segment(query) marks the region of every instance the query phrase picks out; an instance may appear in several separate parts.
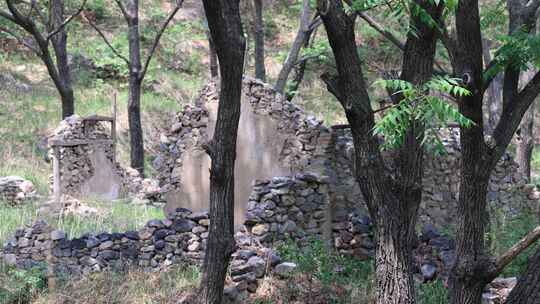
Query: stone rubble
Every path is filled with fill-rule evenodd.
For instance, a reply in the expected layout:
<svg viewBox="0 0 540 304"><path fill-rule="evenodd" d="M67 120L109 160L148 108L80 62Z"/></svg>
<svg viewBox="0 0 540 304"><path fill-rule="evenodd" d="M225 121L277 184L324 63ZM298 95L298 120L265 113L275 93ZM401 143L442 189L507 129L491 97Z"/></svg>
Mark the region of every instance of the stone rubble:
<svg viewBox="0 0 540 304"><path fill-rule="evenodd" d="M32 182L21 177L17 176L8 176L4 177L0 177L0 201L4 201L10 205L15 206L23 204L28 201L35 200L38 196L36 190Z"/></svg>

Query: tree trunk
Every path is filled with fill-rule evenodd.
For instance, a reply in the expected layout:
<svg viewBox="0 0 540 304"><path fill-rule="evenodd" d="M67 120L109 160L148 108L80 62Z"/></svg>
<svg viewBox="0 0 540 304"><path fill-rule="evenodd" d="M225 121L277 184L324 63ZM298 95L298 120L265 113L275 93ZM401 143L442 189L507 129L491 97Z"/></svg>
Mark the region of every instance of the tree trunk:
<svg viewBox="0 0 540 304"><path fill-rule="evenodd" d="M303 8L301 17L300 22L300 26L294 41L289 52L285 61L279 73L278 78L274 87L277 92L284 93L285 88L289 75L297 61L298 57L307 35L309 28L311 12L310 4L310 0L303 0Z"/></svg>
<svg viewBox="0 0 540 304"><path fill-rule="evenodd" d="M500 117L502 110L502 84L503 80L501 74L499 74L494 77L487 91L488 96L487 105L487 117L486 132L491 135ZM492 61L492 58L490 52L491 42L485 39L483 41L483 54L484 62L486 65Z"/></svg>
<svg viewBox="0 0 540 304"><path fill-rule="evenodd" d="M265 58L264 49L264 34L263 11L263 5L262 0L254 0L254 19L255 53L255 66L256 78L266 82Z"/></svg>
<svg viewBox="0 0 540 304"><path fill-rule="evenodd" d="M218 60L213 40L209 31L207 31L207 33L209 44L209 51L210 71L210 75L212 79L217 79L219 76Z"/></svg>
<svg viewBox="0 0 540 304"><path fill-rule="evenodd" d="M62 28L57 34L52 37L51 41L55 52L58 75L60 86L57 87L61 97L62 103L62 118L65 118L74 114L74 97L68 61L67 46L67 34L65 28ZM50 13L49 13L51 21L50 28L51 31L59 27L64 21L64 0L51 0L50 3Z"/></svg>
<svg viewBox="0 0 540 304"><path fill-rule="evenodd" d="M535 107L533 103L524 116L520 125L518 132L516 148L516 161L519 166L518 171L530 181L531 179L531 166L532 154L534 147L534 138L533 134L534 126L534 117ZM521 73L520 81L523 86L531 80L534 75L534 70L530 69Z"/></svg>
<svg viewBox="0 0 540 304"><path fill-rule="evenodd" d="M318 0L318 9L326 29L329 42L334 54L338 73L338 78L323 75L329 91L333 93L342 105L351 128L355 150L356 179L361 189L376 227L376 301L380 304L416 303L414 282L412 274L412 246L415 235L417 213L421 198L422 163L423 153L420 142L423 127L413 122L413 127L409 130L402 148L397 152L395 182L387 174L379 150L378 139L373 136L372 132L375 122L372 108L363 78L360 59L357 50L354 28L354 16L347 16L340 1L330 1ZM432 77L436 40L436 34L432 28L413 17L410 24L418 31L408 36L403 63L402 79L417 84L422 83ZM437 20L440 16L441 8L430 7L429 3L418 1L417 4L422 6Z"/></svg>
<svg viewBox="0 0 540 304"><path fill-rule="evenodd" d="M506 301L505 304L537 304L540 298L540 248L538 248L536 254L530 258L526 271L520 277L517 284L511 292Z"/></svg>
<svg viewBox="0 0 540 304"><path fill-rule="evenodd" d="M236 153L236 143L240 113L241 93L245 44L239 10L239 0L203 0L206 15L211 35L215 45L220 64L221 82L220 98L214 136L211 141L207 144L206 149L212 161L210 173L210 221L209 234L203 268L203 275L201 283L201 297L205 304L222 304L224 283L231 255L235 250L234 229L234 172Z"/></svg>
<svg viewBox="0 0 540 304"><path fill-rule="evenodd" d="M144 177L144 147L140 108L141 89L142 77L141 78L142 67L140 51L139 20L139 0L129 0L127 4L128 35L129 51L129 84L128 107L128 120L129 124L131 167L137 170Z"/></svg>

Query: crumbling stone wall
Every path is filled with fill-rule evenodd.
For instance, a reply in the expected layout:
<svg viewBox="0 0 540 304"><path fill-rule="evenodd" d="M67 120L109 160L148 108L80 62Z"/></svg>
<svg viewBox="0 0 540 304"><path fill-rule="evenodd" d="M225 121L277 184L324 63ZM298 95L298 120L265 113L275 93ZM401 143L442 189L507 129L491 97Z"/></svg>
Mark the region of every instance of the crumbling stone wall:
<svg viewBox="0 0 540 304"><path fill-rule="evenodd" d="M3 201L10 205L14 206L22 204L30 200L36 199L38 195L32 182L21 177L15 176L7 176L5 177L0 177L0 201Z"/></svg>
<svg viewBox="0 0 540 304"><path fill-rule="evenodd" d="M62 194L75 197L85 196L87 191L84 186L96 175L98 170L106 170L102 167L96 169L92 159L97 155L104 155L106 164L102 164L112 171L111 176L107 176L107 183L119 183L119 189L116 198L127 196L134 197L149 203L161 202L159 183L155 180L142 178L137 171L131 168L124 168L116 161L114 148L110 132L101 122L94 122L90 121L83 123L84 119L74 114L62 121L49 138L49 142L61 141L66 142L81 142L81 144L70 146L64 146L58 147L60 155L60 180ZM50 178L51 193L52 191L52 177ZM54 150L50 148L51 156Z"/></svg>

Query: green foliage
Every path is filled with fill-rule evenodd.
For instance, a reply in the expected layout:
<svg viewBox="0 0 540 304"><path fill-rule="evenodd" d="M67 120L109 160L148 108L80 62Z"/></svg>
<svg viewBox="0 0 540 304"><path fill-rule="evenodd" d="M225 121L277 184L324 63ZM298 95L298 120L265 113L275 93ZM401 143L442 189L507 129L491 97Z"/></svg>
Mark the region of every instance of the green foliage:
<svg viewBox="0 0 540 304"><path fill-rule="evenodd" d="M35 267L28 270L17 269L0 263L0 304L17 304L30 303L31 300L40 293L46 289L46 279L44 267Z"/></svg>
<svg viewBox="0 0 540 304"><path fill-rule="evenodd" d="M516 70L527 70L531 64L537 67L540 67L540 37L531 34L525 29L521 29L510 35L498 35L498 40L502 45L496 52L494 60L495 64L485 73L484 78L491 78L505 69L505 68L510 67Z"/></svg>
<svg viewBox="0 0 540 304"><path fill-rule="evenodd" d="M382 135L386 141L382 144L383 149L394 149L402 145L408 130L415 124L421 124L425 129L424 136L421 142L429 149L434 148L434 152L439 153L444 152L444 147L437 133L437 130L446 126L451 121L457 122L460 126L471 127L474 123L464 116L454 107L438 95L430 95L435 92L459 97L469 95L469 91L459 85L458 81L448 77L436 76L422 85L416 85L399 79L381 80L376 81L374 85L378 85L392 92L402 100L390 108L382 119L377 122L373 130L374 135Z"/></svg>
<svg viewBox="0 0 540 304"><path fill-rule="evenodd" d="M111 71L113 75L104 75L104 77L119 77L126 78L129 74L128 67L125 61L120 58L104 43L100 41L101 42L95 44L90 48L85 48L84 51L93 61L98 69L105 71ZM129 53L128 48L128 42L127 35L115 35L111 41L111 45L122 55L127 58Z"/></svg>
<svg viewBox="0 0 540 304"><path fill-rule="evenodd" d="M87 1L86 6L87 10L88 9L95 13L96 19L100 20L104 18L107 12L107 7L110 3L109 2L108 4L106 0L94 0L90 1Z"/></svg>
<svg viewBox="0 0 540 304"><path fill-rule="evenodd" d="M448 292L441 281L438 280L430 283L419 284L418 289L418 304L444 304L448 303Z"/></svg>

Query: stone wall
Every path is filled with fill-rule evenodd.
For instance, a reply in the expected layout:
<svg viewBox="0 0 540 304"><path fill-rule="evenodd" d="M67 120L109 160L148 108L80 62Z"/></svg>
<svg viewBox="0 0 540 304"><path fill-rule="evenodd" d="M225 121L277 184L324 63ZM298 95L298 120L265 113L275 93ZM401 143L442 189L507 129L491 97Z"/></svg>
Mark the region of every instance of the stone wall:
<svg viewBox="0 0 540 304"><path fill-rule="evenodd" d="M22 204L27 201L35 199L38 197L36 190L32 182L21 177L15 176L8 176L4 177L0 177L0 201L4 201L8 204L13 206Z"/></svg>
<svg viewBox="0 0 540 304"><path fill-rule="evenodd" d="M79 198L89 196L102 197L108 199L113 199L127 196L139 199L149 203L161 202L159 183L155 180L141 178L138 172L131 168L124 168L116 161L114 148L109 130L100 122L90 122L83 123L84 118L74 115L63 120L48 139L49 143L58 142L85 142L77 145L58 147L60 155L60 181L62 194ZM52 193L52 176L50 183ZM52 147L49 152L52 156Z"/></svg>
<svg viewBox="0 0 540 304"><path fill-rule="evenodd" d="M422 226L426 224L432 224L440 228L454 225L457 211L457 201L459 193L459 173L461 153L459 143L459 134L457 130L444 130L442 140L446 151L445 155L426 154L424 160L423 192L419 218L419 222ZM491 176L487 198L490 210L501 210L508 215L515 214L524 208L538 208L539 204L538 193L534 187L526 184L526 179L517 171L518 166L507 152L498 163ZM333 201L337 216L343 216L345 212L339 209L344 209L348 212L368 214L359 187L354 180L354 149L350 129L341 127L332 129L335 148L332 152L335 171L335 180L329 185L334 194ZM389 156L385 155L385 159L389 162Z"/></svg>

